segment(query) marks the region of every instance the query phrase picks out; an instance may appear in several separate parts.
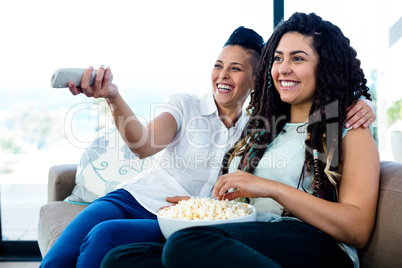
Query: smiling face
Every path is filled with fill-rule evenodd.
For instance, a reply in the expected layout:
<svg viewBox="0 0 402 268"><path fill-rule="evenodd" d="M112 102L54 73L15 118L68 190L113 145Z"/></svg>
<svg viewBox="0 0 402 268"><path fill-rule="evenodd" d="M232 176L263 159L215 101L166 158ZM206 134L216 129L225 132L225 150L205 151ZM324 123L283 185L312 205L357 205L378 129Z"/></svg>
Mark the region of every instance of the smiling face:
<svg viewBox="0 0 402 268"><path fill-rule="evenodd" d="M313 39L302 35L296 32L291 32L283 35L275 51L274 57L274 61L271 72L275 87L281 98L281 100L292 105L292 108L297 107L310 110L316 88L316 71L319 60L312 46Z"/></svg>
<svg viewBox="0 0 402 268"><path fill-rule="evenodd" d="M251 90L254 76L253 75L252 54L242 47L237 45L233 46L229 45L224 47L215 63L211 76L213 91L218 109L220 113L225 109L225 113L232 112L237 116L244 102L248 96Z"/></svg>

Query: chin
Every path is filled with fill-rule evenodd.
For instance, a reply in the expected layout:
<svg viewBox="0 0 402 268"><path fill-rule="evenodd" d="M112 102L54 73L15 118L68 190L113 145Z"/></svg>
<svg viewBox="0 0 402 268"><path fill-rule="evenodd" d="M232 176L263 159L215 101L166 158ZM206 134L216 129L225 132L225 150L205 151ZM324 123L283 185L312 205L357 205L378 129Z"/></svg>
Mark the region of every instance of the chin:
<svg viewBox="0 0 402 268"><path fill-rule="evenodd" d="M288 104L292 104L293 102L295 100L287 97L282 97L281 95L281 100L286 103Z"/></svg>

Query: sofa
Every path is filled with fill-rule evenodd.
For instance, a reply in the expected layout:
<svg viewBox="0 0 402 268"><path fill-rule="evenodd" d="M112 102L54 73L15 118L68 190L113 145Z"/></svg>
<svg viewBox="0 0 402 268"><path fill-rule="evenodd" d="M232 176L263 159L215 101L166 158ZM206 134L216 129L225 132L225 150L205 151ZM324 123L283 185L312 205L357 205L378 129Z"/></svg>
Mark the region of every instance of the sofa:
<svg viewBox="0 0 402 268"><path fill-rule="evenodd" d="M397 162L381 161L380 187L379 198L375 227L370 241L367 247L359 251L361 267L365 268L394 267L402 267L402 164ZM49 171L48 184L48 203L41 207L40 212L38 231L38 243L42 256L44 256L59 236L64 229L74 217L87 207L86 205L74 204L63 201L70 195L75 185L75 180L77 165L75 164L63 165L52 166Z"/></svg>

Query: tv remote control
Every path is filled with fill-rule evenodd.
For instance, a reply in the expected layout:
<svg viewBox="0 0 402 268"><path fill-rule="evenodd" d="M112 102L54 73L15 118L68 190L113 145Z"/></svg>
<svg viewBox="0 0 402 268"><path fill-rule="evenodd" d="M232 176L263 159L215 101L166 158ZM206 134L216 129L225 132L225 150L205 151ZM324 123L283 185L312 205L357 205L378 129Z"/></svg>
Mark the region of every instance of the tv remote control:
<svg viewBox="0 0 402 268"><path fill-rule="evenodd" d="M68 87L68 84L71 80L78 87L80 87L83 74L86 69L84 68L63 68L61 69L57 69L54 73L51 79L51 86L54 88L64 88ZM93 70L90 81L90 86L94 86L93 85L95 78L96 70ZM113 78L113 73L111 76L110 82L111 82Z"/></svg>

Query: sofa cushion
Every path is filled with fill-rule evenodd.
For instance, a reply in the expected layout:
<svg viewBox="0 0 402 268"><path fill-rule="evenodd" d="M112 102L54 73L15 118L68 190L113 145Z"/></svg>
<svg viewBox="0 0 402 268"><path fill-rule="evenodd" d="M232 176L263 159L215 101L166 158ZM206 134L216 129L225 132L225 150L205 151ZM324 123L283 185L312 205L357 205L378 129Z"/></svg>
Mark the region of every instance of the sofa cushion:
<svg viewBox="0 0 402 268"><path fill-rule="evenodd" d="M401 253L402 239L402 164L394 162L381 162L380 189L376 221L373 233L370 241L367 247L359 252L361 268L374 267L402 267L402 255Z"/></svg>
<svg viewBox="0 0 402 268"><path fill-rule="evenodd" d="M42 257L43 257L58 238L62 232L71 221L83 210L88 206L72 204L61 201L56 202L51 202L46 204L41 207L38 225L38 242Z"/></svg>
<svg viewBox="0 0 402 268"><path fill-rule="evenodd" d="M151 157L142 160L132 153L119 134L116 127L114 126L108 129L104 129L98 132L94 141L84 152L77 168L76 176L75 180L76 184L71 195L67 197L65 201L78 204L83 203L91 203L96 199L116 189L119 184L131 178L139 173L144 169L153 165L153 158Z"/></svg>

